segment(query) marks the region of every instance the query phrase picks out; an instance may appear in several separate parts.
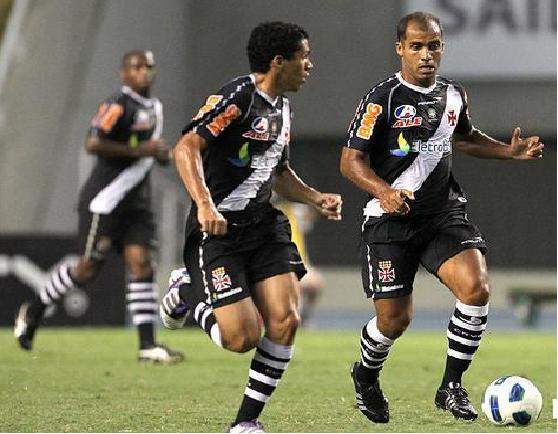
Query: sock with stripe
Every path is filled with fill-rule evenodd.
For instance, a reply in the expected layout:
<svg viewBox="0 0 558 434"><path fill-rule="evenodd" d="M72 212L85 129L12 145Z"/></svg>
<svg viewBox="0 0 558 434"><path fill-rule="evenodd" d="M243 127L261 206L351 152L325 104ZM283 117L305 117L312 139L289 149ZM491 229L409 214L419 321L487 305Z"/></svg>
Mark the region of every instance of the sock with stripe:
<svg viewBox="0 0 558 434"><path fill-rule="evenodd" d="M30 304L29 313L37 321L41 319L44 312L47 307L56 303L61 300L66 293L71 290L80 286L75 279L71 276L69 264L63 264L54 270L49 279L40 291L38 295L35 295Z"/></svg>
<svg viewBox="0 0 558 434"><path fill-rule="evenodd" d="M222 347L221 333L211 306L204 302L200 302L195 305L193 312L193 317L195 321L198 325L208 336L217 346Z"/></svg>
<svg viewBox="0 0 558 434"><path fill-rule="evenodd" d="M450 382L455 383L461 383L462 374L467 370L480 343L482 334L486 327L488 311L489 305L479 306L473 306L464 304L457 300L455 309L453 315L450 320L447 331L448 345L446 367L441 385L441 389L447 387Z"/></svg>
<svg viewBox="0 0 558 434"><path fill-rule="evenodd" d="M248 383L245 390L243 399L235 421L233 425L246 421L257 419L269 399L276 388L292 357L294 346L286 346L272 342L271 340L264 336L260 341L256 349L255 354L250 366Z"/></svg>
<svg viewBox="0 0 558 434"><path fill-rule="evenodd" d="M149 275L148 277L136 279L128 278L126 300L131 317L133 325L137 326L139 335L140 345L140 349L150 348L155 344L154 329L157 320L158 304L158 292L156 283L153 280L153 275Z"/></svg>
<svg viewBox="0 0 558 434"><path fill-rule="evenodd" d="M377 326L377 317L374 317L364 326L361 333L360 346L361 357L360 358L360 366L356 373L358 380L367 383L372 383L376 381L383 366L384 361L387 359L391 345L395 342L381 333Z"/></svg>

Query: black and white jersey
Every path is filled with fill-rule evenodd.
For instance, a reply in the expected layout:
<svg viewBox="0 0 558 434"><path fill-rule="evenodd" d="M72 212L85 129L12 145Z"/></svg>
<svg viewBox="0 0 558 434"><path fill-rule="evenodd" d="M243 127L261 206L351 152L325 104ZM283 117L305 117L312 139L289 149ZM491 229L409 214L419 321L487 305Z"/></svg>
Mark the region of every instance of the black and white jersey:
<svg viewBox="0 0 558 434"><path fill-rule="evenodd" d="M469 115L465 90L458 84L439 76L431 87L425 88L413 85L404 80L399 72L374 87L362 98L349 128L346 146L368 153L372 170L394 188L414 191L415 200L410 202L411 215L424 215L462 206L467 200L451 172L453 133L469 134L473 128ZM364 216L378 217L384 214L378 200L371 195L364 209Z"/></svg>
<svg viewBox="0 0 558 434"><path fill-rule="evenodd" d="M80 203L87 204L91 213L104 214L110 214L123 200L134 202L141 207L149 207L150 197L149 172L155 160L151 156L137 159L125 158L105 158L97 155L97 160L89 178L81 190ZM89 135L116 142L125 147L137 147L140 142L151 139L157 139L161 137L163 125L163 114L161 102L156 98L144 98L127 86L122 86L120 90L115 93L101 103L97 114L91 120Z"/></svg>
<svg viewBox="0 0 558 434"><path fill-rule="evenodd" d="M215 95L210 95L193 120L183 129L182 133L194 132L203 137L209 144L202 153L205 180L213 201L219 211L225 215L236 212L251 213L269 206L273 173L288 160L291 116L289 101L285 96L279 96L274 99L257 89L253 75L245 75L237 78L225 85ZM195 203L189 216L192 224L197 222Z"/></svg>

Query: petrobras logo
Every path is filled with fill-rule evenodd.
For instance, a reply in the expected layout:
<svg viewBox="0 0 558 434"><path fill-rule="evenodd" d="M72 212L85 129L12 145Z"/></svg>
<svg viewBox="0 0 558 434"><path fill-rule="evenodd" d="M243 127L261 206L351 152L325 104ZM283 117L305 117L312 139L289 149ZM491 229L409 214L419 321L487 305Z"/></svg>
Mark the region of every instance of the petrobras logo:
<svg viewBox="0 0 558 434"><path fill-rule="evenodd" d="M263 117L258 117L252 122L251 126L252 130L259 134L267 133L269 129L269 122L267 118Z"/></svg>
<svg viewBox="0 0 558 434"><path fill-rule="evenodd" d="M408 119L413 118L416 114L416 110L414 106L408 105L401 105L396 108L394 112L394 116L398 119Z"/></svg>

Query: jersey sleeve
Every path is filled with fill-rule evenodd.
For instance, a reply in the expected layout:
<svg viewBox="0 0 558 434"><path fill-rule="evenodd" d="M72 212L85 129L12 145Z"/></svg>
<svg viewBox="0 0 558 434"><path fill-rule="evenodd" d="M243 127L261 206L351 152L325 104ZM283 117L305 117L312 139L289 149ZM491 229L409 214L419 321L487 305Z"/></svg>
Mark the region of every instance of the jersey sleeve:
<svg viewBox="0 0 558 434"><path fill-rule="evenodd" d="M124 116L124 105L115 97L109 97L100 104L97 112L90 122L90 127L88 135L101 138L110 138L118 122Z"/></svg>
<svg viewBox="0 0 558 434"><path fill-rule="evenodd" d="M205 103L199 110L190 123L183 128L182 133L194 132L203 137L206 141L211 142L221 135L225 131L244 117L249 108L251 101L251 82L246 81L240 84L233 82L220 89L218 93L211 95L206 99Z"/></svg>
<svg viewBox="0 0 558 434"><path fill-rule="evenodd" d="M461 111L459 115L457 124L454 132L460 134L469 135L473 129L473 125L470 116L469 112L468 99L467 94L463 87L459 86L458 89L461 95L462 101L463 102Z"/></svg>
<svg viewBox="0 0 558 434"><path fill-rule="evenodd" d="M381 125L386 122L386 109L384 106L383 100L377 92L371 92L362 99L357 107L354 118L350 124L347 135L346 147L353 148L358 150L367 152L371 150L374 145L378 140Z"/></svg>

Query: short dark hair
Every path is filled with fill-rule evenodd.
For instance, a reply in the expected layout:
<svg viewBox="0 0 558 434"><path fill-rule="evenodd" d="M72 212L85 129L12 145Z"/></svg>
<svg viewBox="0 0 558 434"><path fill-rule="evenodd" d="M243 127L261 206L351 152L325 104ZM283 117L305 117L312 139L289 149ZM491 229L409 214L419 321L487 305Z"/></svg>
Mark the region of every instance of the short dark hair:
<svg viewBox="0 0 558 434"><path fill-rule="evenodd" d="M443 31L442 26L438 17L430 13L426 12L422 12L418 11L406 15L400 19L397 25L397 41L401 42L406 36L406 32L409 22L416 22L423 25L426 28L430 22L433 22L439 26L441 36L443 36Z"/></svg>
<svg viewBox="0 0 558 434"><path fill-rule="evenodd" d="M146 59L148 65L152 65L154 63L153 58L153 53L148 50L143 50L135 49L137 50L132 50L125 53L122 58L121 64L121 68L125 68L129 67L133 58L137 57L141 57Z"/></svg>
<svg viewBox="0 0 558 434"><path fill-rule="evenodd" d="M265 73L269 71L271 60L277 55L281 55L287 60L292 59L294 53L300 49L300 44L303 39L308 39L308 33L296 24L276 21L274 22L265 22L260 24L252 30L246 49L249 61L251 72L256 72Z"/></svg>

